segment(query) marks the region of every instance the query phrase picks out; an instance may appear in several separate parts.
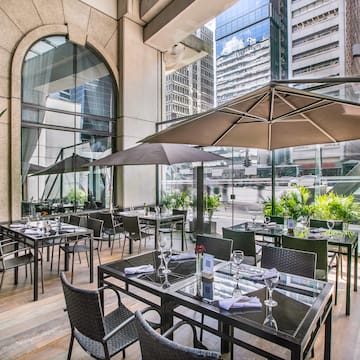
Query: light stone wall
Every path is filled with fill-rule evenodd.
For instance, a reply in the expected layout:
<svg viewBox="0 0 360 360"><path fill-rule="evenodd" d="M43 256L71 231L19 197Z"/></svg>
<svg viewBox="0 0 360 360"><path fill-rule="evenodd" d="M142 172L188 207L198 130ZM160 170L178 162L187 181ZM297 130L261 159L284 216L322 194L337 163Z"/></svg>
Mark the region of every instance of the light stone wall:
<svg viewBox="0 0 360 360"><path fill-rule="evenodd" d="M122 18L119 22L113 14L114 10L104 9L101 0L86 1L74 0L0 0L0 110L7 109L0 121L0 222L19 219L21 214L21 171L20 166L21 158L21 72L24 56L31 46L41 38L52 35L66 35L72 42L95 49L104 59L109 66L118 85L119 98L117 147L121 149L133 144L139 139L155 130L154 122L159 121L161 110L160 102L161 86L159 79L161 71L159 65L161 61L158 51L143 44L142 26L137 22ZM126 203L136 205L142 201L152 202L155 197L155 175L154 170L125 170L118 174L119 193L118 204L126 207ZM145 201L139 194L143 191L148 194ZM135 195L136 199L128 199Z"/></svg>

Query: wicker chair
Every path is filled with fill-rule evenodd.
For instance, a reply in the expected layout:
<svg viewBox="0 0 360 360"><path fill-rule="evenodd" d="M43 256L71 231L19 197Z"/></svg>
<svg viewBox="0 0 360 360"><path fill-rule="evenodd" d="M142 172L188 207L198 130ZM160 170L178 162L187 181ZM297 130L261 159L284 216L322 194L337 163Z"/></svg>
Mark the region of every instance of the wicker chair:
<svg viewBox="0 0 360 360"><path fill-rule="evenodd" d="M141 248L141 243L142 239L146 239L148 235L148 233L144 232L141 227L138 216L123 216L123 225L125 237L123 245L122 254L122 258L123 256L125 247L126 239L130 240L129 241L129 248L130 246L130 242L137 241L139 241L139 246L138 251L140 254ZM145 242L145 246L146 248L146 244Z"/></svg>
<svg viewBox="0 0 360 360"><path fill-rule="evenodd" d="M71 337L69 347L67 360L71 359L72 350L74 339L76 339L82 348L92 356L97 359L109 359L121 351L123 351L123 356L125 356L125 349L138 340L133 314L122 304L119 293L112 288L106 287L94 290L90 290L80 289L73 286L68 282L64 273L62 271L61 278L66 305L66 308L70 322L71 328ZM106 289L111 289L116 293L118 301L118 307L107 315L103 315L103 311L101 305L100 294Z"/></svg>
<svg viewBox="0 0 360 360"><path fill-rule="evenodd" d="M35 259L33 253L31 252L31 248L23 247L22 248L22 244L12 239L3 238L0 242L0 271L2 275L0 283L0 291L3 284L4 276L6 271L12 269L17 269L22 266L25 266L26 278L27 276L27 265L30 265L30 278L32 284L32 265ZM40 261L41 282L42 286L42 293L44 293L43 268L43 264L41 250L38 253L38 261Z"/></svg>
<svg viewBox="0 0 360 360"><path fill-rule="evenodd" d="M255 237L255 233L251 231L238 231L226 228L223 228L223 237L229 239L233 239L233 250L242 250L244 253L244 264L255 265L260 261L261 257L261 246L256 245Z"/></svg>
<svg viewBox="0 0 360 360"><path fill-rule="evenodd" d="M319 280L328 281L328 271L332 266L332 262L329 263L328 258L328 244L327 240L321 239L308 239L285 236L283 234L282 239L282 246L286 248L311 252L313 252L317 254L316 270L315 274L315 278ZM332 261L335 261L336 272L335 289L335 304L337 304L338 281L339 265L338 258L336 254L332 257Z"/></svg>
<svg viewBox="0 0 360 360"><path fill-rule="evenodd" d="M71 279L71 283L73 283L74 271L74 262L75 254L85 253L88 265L89 266L88 254L90 251L90 245L88 244L89 238L88 236L80 236L70 241L69 243L69 239L64 239L64 243L60 244L59 248L58 261L58 274L60 267L60 250L65 252L67 254L72 256ZM101 264L100 256L99 251L99 239L101 239L103 223L103 221L97 219L87 218L87 227L93 230L93 238L96 242L93 247L93 248L97 253L99 264ZM79 257L79 261L81 261L80 256Z"/></svg>
<svg viewBox="0 0 360 360"><path fill-rule="evenodd" d="M196 246L201 245L205 246L205 252L209 254L213 255L218 259L222 260L229 261L231 257L233 246L233 240L229 239L225 239L220 237L215 237L204 234L205 235L197 235L196 242Z"/></svg>
<svg viewBox="0 0 360 360"><path fill-rule="evenodd" d="M316 260L316 253L277 247L269 246L263 246L262 252L261 263L261 267L269 269L275 267L278 271L310 278L315 278Z"/></svg>
<svg viewBox="0 0 360 360"><path fill-rule="evenodd" d="M143 317L141 312L137 311L135 315L136 322L135 322L139 338L142 357L142 360L181 360L204 359L221 359L221 355L216 352L207 350L197 338L194 326L183 321L178 322L177 324L161 335L154 330ZM167 337L172 335L174 331L184 325L189 325L193 332L193 337L194 347L190 347L178 344L168 339Z"/></svg>
<svg viewBox="0 0 360 360"><path fill-rule="evenodd" d="M323 228L327 229L327 220L322 220L310 218L310 227L313 228ZM336 230L343 230L343 221L341 220L334 220L334 225L333 229Z"/></svg>

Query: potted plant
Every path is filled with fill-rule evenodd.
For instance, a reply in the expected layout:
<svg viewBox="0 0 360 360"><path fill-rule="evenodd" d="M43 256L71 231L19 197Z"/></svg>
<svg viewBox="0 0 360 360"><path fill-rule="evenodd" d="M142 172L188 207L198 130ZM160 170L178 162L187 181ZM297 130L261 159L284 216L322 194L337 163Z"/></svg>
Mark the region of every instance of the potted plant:
<svg viewBox="0 0 360 360"><path fill-rule="evenodd" d="M220 199L220 194L216 194L210 195L204 193L203 202L204 200L204 209L207 215L208 219L208 221L204 223L204 232L212 234L212 233L216 233L216 222L212 221L213 215L215 211L219 208L221 204Z"/></svg>

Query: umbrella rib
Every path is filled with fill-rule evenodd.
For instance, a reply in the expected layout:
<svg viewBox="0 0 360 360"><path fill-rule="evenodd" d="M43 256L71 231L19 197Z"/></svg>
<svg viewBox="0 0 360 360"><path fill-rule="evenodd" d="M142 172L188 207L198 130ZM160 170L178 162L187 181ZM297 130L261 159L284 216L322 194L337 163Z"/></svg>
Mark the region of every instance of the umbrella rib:
<svg viewBox="0 0 360 360"><path fill-rule="evenodd" d="M300 114L304 119L308 121L316 128L332 141L336 143L336 139L335 139L327 132L319 126L307 115L301 112ZM296 108L291 102L287 100L283 97L278 94L278 97L285 103L295 110ZM330 104L323 104L317 107L315 108L320 108L328 105Z"/></svg>
<svg viewBox="0 0 360 360"><path fill-rule="evenodd" d="M239 118L218 137L212 144L212 146L216 146L234 127L239 124L239 123L244 116L242 114L240 118ZM247 113L255 108L259 103L263 101L263 100L267 95L267 93L266 93L253 104L250 107L246 112Z"/></svg>
<svg viewBox="0 0 360 360"><path fill-rule="evenodd" d="M273 115L274 107L274 93L275 95L274 89L275 88L271 87L271 96L269 113L269 117L268 122L269 120L268 135L268 150L270 150L271 144L272 126Z"/></svg>
<svg viewBox="0 0 360 360"><path fill-rule="evenodd" d="M267 119L266 118L251 114L247 112L238 110L231 108L226 107L226 108L220 110L219 112L223 112L227 114L238 115L245 117L263 122L267 121ZM250 109L249 111L251 111Z"/></svg>

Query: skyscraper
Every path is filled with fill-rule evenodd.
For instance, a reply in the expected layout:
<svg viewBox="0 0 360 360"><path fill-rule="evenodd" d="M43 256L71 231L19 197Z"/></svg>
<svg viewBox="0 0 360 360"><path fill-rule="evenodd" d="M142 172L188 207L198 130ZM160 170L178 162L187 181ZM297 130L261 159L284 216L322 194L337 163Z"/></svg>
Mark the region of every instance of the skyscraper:
<svg viewBox="0 0 360 360"><path fill-rule="evenodd" d="M192 64L170 74L166 78L166 120L174 119L194 114L208 110L214 106L214 79L213 50L210 54ZM201 39L211 45L211 51L213 48L213 31L204 25L194 34Z"/></svg>
<svg viewBox="0 0 360 360"><path fill-rule="evenodd" d="M217 102L220 104L232 98L249 92L266 84L273 79L277 79L287 77L287 2L278 0L241 0L216 18L216 64Z"/></svg>

